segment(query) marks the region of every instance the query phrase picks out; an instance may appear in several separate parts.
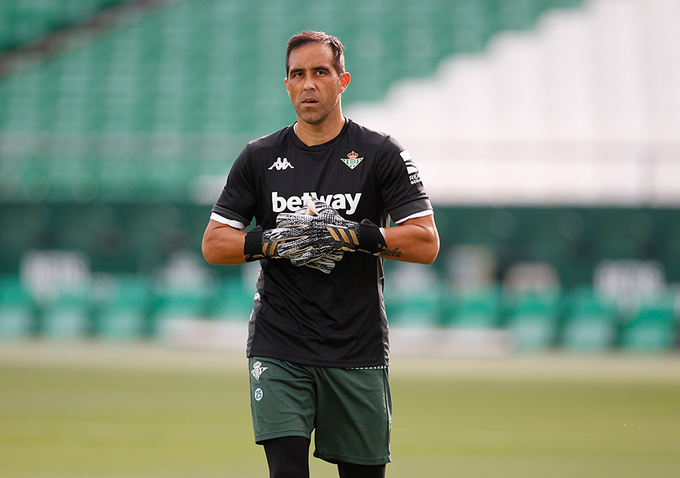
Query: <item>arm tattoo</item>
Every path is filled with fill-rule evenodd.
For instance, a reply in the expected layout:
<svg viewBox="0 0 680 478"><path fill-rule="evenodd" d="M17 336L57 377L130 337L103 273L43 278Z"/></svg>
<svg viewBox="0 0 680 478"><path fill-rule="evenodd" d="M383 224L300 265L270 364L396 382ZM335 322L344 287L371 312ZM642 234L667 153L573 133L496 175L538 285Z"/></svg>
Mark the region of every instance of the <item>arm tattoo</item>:
<svg viewBox="0 0 680 478"><path fill-rule="evenodd" d="M402 252L398 249L400 248L397 248L393 249L386 249L380 252L379 256L386 258L397 258L401 257Z"/></svg>

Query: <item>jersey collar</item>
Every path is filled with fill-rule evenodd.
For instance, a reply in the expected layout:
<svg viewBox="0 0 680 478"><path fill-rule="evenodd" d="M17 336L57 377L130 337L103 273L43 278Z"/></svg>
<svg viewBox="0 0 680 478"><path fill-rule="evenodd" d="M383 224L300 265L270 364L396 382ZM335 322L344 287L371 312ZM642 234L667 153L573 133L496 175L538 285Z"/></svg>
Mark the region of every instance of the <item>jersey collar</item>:
<svg viewBox="0 0 680 478"><path fill-rule="evenodd" d="M351 120L344 116L345 122L341 131L337 136L328 142L310 147L303 143L297 136L295 132L295 126L297 122L288 127L288 135L293 144L300 149L308 151L317 151L329 149L338 144L343 138L350 126Z"/></svg>

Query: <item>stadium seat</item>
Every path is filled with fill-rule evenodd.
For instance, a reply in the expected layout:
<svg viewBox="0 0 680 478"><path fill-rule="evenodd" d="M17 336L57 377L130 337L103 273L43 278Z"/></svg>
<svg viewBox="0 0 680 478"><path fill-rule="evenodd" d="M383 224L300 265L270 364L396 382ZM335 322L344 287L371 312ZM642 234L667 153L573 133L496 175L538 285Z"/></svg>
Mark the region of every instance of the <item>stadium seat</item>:
<svg viewBox="0 0 680 478"><path fill-rule="evenodd" d="M32 332L34 316L34 306L32 298L30 294L21 284L17 276L0 278L0 338L7 339L16 339L28 337Z"/></svg>
<svg viewBox="0 0 680 478"><path fill-rule="evenodd" d="M443 301L444 293L442 285L435 277L432 271L418 264L400 263L389 263L391 280L386 284L385 291L386 314L391 325L423 327L428 326L441 326L443 322Z"/></svg>
<svg viewBox="0 0 680 478"><path fill-rule="evenodd" d="M244 322L248 322L253 306L253 299L255 292L255 288L254 283L249 286L245 284L241 277L226 277L216 295L210 316L218 320Z"/></svg>
<svg viewBox="0 0 680 478"><path fill-rule="evenodd" d="M590 287L572 292L570 299L570 312L567 318L562 334L562 345L566 350L581 352L598 352L610 350L613 346L617 337L618 325L617 321L618 317L615 303L596 296Z"/></svg>
<svg viewBox="0 0 680 478"><path fill-rule="evenodd" d="M151 288L148 279L135 276L121 276L114 279L99 306L97 318L97 328L96 332L99 337L106 340L134 340L142 337L147 322Z"/></svg>
<svg viewBox="0 0 680 478"><path fill-rule="evenodd" d="M441 297L438 291L434 290L426 294L420 294L395 300L394 298L390 300L387 311L388 319L392 325L423 326L436 326L441 325Z"/></svg>
<svg viewBox="0 0 680 478"><path fill-rule="evenodd" d="M648 352L653 353L667 351L675 344L677 337L677 321L672 297L663 297L659 299L642 304L633 316L623 327L621 341L621 346L624 350L636 352Z"/></svg>
<svg viewBox="0 0 680 478"><path fill-rule="evenodd" d="M156 305L151 315L151 326L149 332L153 337L163 332L164 322L174 319L196 319L205 317L211 290L202 287L201 288L176 290L171 288L164 288L156 289L155 293L156 299Z"/></svg>
<svg viewBox="0 0 680 478"><path fill-rule="evenodd" d="M557 327L559 318L560 294L556 292L539 292L511 296L506 298L508 306L508 327L511 332L514 343L519 351L535 351L544 350L554 345L557 334Z"/></svg>
<svg viewBox="0 0 680 478"><path fill-rule="evenodd" d="M83 339L90 333L92 325L92 304L90 298L90 291L87 286L81 289L64 291L53 301L48 301L42 304L43 310L40 331L44 337L52 339Z"/></svg>
<svg viewBox="0 0 680 478"><path fill-rule="evenodd" d="M461 328L490 329L498 326L501 312L501 295L498 287L493 287L488 289L458 294L450 296L446 301L445 323L451 326Z"/></svg>

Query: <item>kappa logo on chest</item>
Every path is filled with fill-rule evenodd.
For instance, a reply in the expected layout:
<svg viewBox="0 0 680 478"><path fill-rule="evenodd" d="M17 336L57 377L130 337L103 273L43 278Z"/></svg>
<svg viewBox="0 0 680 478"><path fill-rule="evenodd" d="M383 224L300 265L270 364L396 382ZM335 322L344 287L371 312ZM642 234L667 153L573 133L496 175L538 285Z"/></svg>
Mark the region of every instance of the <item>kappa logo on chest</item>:
<svg viewBox="0 0 680 478"><path fill-rule="evenodd" d="M274 169L278 171L289 169L294 169L294 166L290 163L288 159L284 157L285 158L278 157L274 163L267 169L272 170Z"/></svg>

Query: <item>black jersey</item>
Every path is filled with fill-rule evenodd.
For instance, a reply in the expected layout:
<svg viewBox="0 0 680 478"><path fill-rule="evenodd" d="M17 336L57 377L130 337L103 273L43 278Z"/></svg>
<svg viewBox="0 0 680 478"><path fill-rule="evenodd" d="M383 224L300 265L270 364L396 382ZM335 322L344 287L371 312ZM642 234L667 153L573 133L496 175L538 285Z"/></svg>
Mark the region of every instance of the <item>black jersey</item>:
<svg viewBox="0 0 680 478"><path fill-rule="evenodd" d="M347 119L341 133L328 143L310 147L299 141L292 125L249 143L234 163L221 196L213 209L213 218L238 227L248 225L253 217L264 229L275 228L278 213L297 211L313 196L325 201L347 219L359 222L365 218L384 227L391 218L398 223L410 218L432 214L432 209L416 168L406 150L390 136L370 130ZM389 357L388 328L383 297L383 260L367 253L345 253L329 275L306 266L298 267L285 259L262 259L253 309L249 325L248 356L263 356L312 365L336 367L360 367L386 365Z"/></svg>

